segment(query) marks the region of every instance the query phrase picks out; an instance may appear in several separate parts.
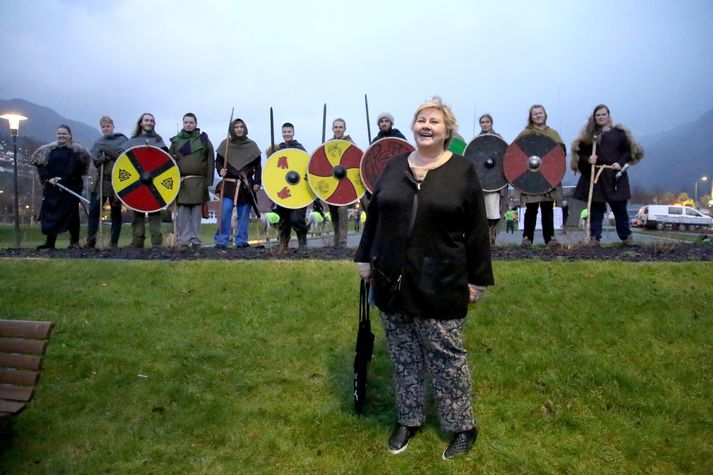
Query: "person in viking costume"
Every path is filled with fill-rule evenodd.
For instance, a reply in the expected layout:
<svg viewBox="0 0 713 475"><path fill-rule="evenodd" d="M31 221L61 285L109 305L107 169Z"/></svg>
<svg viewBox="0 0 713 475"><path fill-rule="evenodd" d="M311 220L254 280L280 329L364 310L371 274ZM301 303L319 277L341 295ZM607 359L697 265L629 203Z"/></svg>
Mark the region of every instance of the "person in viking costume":
<svg viewBox="0 0 713 475"><path fill-rule="evenodd" d="M492 192L483 192L489 226L490 244L495 245L498 230L505 204L505 197L507 193L507 185L500 190ZM489 135L494 135L502 139L501 135L493 130L493 119L491 115L486 113L479 118L479 123L481 130L478 136Z"/></svg>
<svg viewBox="0 0 713 475"><path fill-rule="evenodd" d="M289 243L292 229L294 229L298 239L298 246L301 250L306 249L307 243L307 234L308 228L306 222L306 208L291 209L276 205L274 210L280 217L279 229L280 249L285 252L289 247ZM277 145L275 151L288 148L293 148L306 151L304 147L301 143L294 139L294 124L287 122L282 125L282 132L283 142ZM274 151L269 150L267 156L271 155Z"/></svg>
<svg viewBox="0 0 713 475"><path fill-rule="evenodd" d="M235 247L248 247L248 227L251 208L257 206L255 193L260 189L262 176L261 153L257 144L248 137L248 129L246 123L240 118L233 120L229 127L230 140L224 138L217 150L216 168L223 181L217 186L222 187L221 221L215 235L214 241L217 248L225 248L230 244L231 228L231 220L233 208L237 208L237 230L235 236Z"/></svg>
<svg viewBox="0 0 713 475"><path fill-rule="evenodd" d="M329 203L329 209L334 235L334 247L347 247L348 223L348 210L346 206L336 206ZM354 143L352 139L349 135L345 135L346 129L346 122L343 118L338 118L333 121L332 131L333 129L333 137L329 140L342 140Z"/></svg>
<svg viewBox="0 0 713 475"><path fill-rule="evenodd" d="M207 134L197 129L197 118L194 114L189 112L183 116L183 128L179 134L170 139L171 144L169 152L178 166L181 176L181 185L176 199L177 207L176 225L178 246L199 248L203 245L200 236L200 228L203 204L209 200L208 187L212 185L214 172L214 150Z"/></svg>
<svg viewBox="0 0 713 475"><path fill-rule="evenodd" d="M541 214L542 233L545 244L552 245L558 245L557 241L554 237L554 201L560 201L563 197L561 182L554 189L543 194L521 194L521 201L526 207L522 245L526 247L533 244L538 211L538 207ZM546 124L547 116L544 106L537 104L530 107L528 115L528 124L516 139L529 134L539 134L544 135L555 141L566 152L566 147L558 132Z"/></svg>
<svg viewBox="0 0 713 475"><path fill-rule="evenodd" d="M110 116L102 116L100 120L100 126L103 136L95 142L90 152L97 171L97 175L91 190L88 228L87 247L92 248L96 247L96 235L100 224L101 210L108 199L111 210L111 234L110 243L112 248L117 248L122 224L122 211L121 202L114 192L111 184L113 166L119 156L124 143L129 139L123 134L114 132L114 122Z"/></svg>
<svg viewBox="0 0 713 475"><path fill-rule="evenodd" d="M630 197L630 185L626 168L640 161L644 155L643 148L635 141L631 132L620 124L613 124L608 106L601 104L596 106L592 114L572 145L570 167L575 174L581 174L574 193L574 198L588 202L590 182L593 186L591 197L590 232L591 242L598 244L601 238L603 218L606 213L606 206L608 203L614 215L617 235L625 245L634 245L627 210L627 201ZM596 172L592 181L592 167ZM595 142L597 152L593 151Z"/></svg>
<svg viewBox="0 0 713 475"><path fill-rule="evenodd" d="M87 174L89 163L91 158L89 152L81 144L72 142L72 133L69 126L63 124L57 127L56 134L57 140L41 147L32 154L30 163L36 166L40 180L43 186L43 195L40 216L42 234L46 235L46 242L36 249L55 249L57 235L68 230L71 238L69 248L78 248L80 227L78 203L78 198L70 193L60 188L60 184L75 193L81 194L83 187L83 176Z"/></svg>
<svg viewBox="0 0 713 475"><path fill-rule="evenodd" d="M393 127L394 123L394 119L391 113L384 112L378 115L377 119L377 123L379 130L378 134L374 137L371 143L373 143L383 138L390 137L394 137L406 140L404 135L397 129Z"/></svg>
<svg viewBox="0 0 713 475"><path fill-rule="evenodd" d="M161 136L155 132L155 119L153 115L149 113L145 113L140 116L130 139L122 145L123 151L135 146L145 145L160 148L167 152L169 151ZM132 246L138 248L143 248L145 239L145 213L134 211L132 222ZM161 247L163 240L161 229L161 211L157 211L148 214L149 224L149 228L151 235L151 242L153 247Z"/></svg>

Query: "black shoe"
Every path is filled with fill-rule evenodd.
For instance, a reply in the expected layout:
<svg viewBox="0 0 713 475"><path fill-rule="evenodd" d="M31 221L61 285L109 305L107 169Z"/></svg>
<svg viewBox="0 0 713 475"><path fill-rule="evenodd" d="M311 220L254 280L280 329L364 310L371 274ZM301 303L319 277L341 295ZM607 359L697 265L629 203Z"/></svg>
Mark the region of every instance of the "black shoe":
<svg viewBox="0 0 713 475"><path fill-rule="evenodd" d="M393 455L399 454L406 450L409 441L413 436L417 434L420 429L420 426L414 427L410 427L398 424L397 425L388 442L388 450Z"/></svg>
<svg viewBox="0 0 713 475"><path fill-rule="evenodd" d="M54 250L55 248L55 246L51 244L47 243L43 243L45 244L38 245L36 248L36 250Z"/></svg>
<svg viewBox="0 0 713 475"><path fill-rule="evenodd" d="M74 241L69 243L68 249L80 249L80 246L78 241Z"/></svg>
<svg viewBox="0 0 713 475"><path fill-rule="evenodd" d="M466 453L470 451L477 437L477 428L470 429L472 430L461 432L456 434L442 455L443 460L449 460Z"/></svg>

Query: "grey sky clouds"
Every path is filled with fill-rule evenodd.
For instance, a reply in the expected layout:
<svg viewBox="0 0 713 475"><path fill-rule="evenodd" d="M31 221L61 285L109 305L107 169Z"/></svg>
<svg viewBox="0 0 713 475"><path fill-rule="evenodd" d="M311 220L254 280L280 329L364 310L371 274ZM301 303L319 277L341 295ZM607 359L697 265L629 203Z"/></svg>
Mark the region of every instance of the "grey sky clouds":
<svg viewBox="0 0 713 475"><path fill-rule="evenodd" d="M373 135L377 112L390 111L406 137L412 113L424 99L437 94L454 107L464 138L473 138L474 113L491 112L497 129L509 142L524 126L529 105L544 103L551 124L569 144L596 103L608 103L615 121L626 123L637 135L654 133L693 120L713 106L713 3L706 1L518 1L496 2L464 1L264 1L220 2L118 0L114 2L39 0L0 0L2 15L0 70L0 99L20 97L52 108L63 115L95 125L102 114L113 115L118 130L128 134L142 111L155 113L158 132L167 138L174 134L184 112L196 112L200 126L217 143L225 136L231 105L248 124L251 136L263 150L269 145L268 107L275 107L276 141L280 141L279 124L287 120L296 124L296 136L310 151L320 144L322 104L327 102L328 124L339 115L347 120L347 131L363 149L367 144L363 95L368 92Z"/></svg>

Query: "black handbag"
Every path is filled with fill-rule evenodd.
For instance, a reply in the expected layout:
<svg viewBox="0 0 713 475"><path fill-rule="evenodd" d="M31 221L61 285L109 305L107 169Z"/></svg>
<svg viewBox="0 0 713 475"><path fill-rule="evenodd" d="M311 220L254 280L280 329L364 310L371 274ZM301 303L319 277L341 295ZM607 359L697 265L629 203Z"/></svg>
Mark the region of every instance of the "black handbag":
<svg viewBox="0 0 713 475"><path fill-rule="evenodd" d="M374 335L371 330L368 297L370 288L370 284L362 280L360 286L359 321L354 360L353 387L353 393L355 409L358 414L362 414L366 398L368 372L373 353L374 343Z"/></svg>

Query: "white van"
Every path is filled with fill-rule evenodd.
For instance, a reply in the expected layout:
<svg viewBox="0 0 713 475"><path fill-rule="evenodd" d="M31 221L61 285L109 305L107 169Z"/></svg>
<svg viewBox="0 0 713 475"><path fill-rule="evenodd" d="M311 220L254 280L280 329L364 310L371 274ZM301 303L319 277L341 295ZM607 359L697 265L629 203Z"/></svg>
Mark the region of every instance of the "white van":
<svg viewBox="0 0 713 475"><path fill-rule="evenodd" d="M680 230L710 228L713 224L713 219L688 206L672 205L648 205L640 209L636 217L640 224L646 228L662 230L667 227Z"/></svg>

